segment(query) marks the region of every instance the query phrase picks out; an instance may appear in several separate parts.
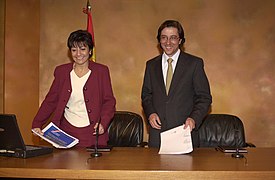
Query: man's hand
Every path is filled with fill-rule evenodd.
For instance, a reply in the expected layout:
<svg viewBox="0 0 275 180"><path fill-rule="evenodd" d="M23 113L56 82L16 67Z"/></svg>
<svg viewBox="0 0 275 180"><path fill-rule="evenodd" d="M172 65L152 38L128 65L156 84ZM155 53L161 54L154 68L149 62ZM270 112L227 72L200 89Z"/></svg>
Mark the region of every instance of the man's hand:
<svg viewBox="0 0 275 180"><path fill-rule="evenodd" d="M190 131L192 131L195 127L195 123L194 119L193 119L189 117L188 117L185 123L184 128L185 129L189 126L190 127Z"/></svg>
<svg viewBox="0 0 275 180"><path fill-rule="evenodd" d="M152 127L156 129L161 129L161 122L159 117L156 113L152 113L149 117L149 122Z"/></svg>

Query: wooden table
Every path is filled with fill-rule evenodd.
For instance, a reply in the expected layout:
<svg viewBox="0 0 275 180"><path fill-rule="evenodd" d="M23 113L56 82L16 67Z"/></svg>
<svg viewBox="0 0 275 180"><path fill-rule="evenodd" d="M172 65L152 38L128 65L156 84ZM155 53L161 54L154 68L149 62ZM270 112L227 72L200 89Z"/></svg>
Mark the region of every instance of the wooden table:
<svg viewBox="0 0 275 180"><path fill-rule="evenodd" d="M90 158L90 153L83 149L75 149L66 150L55 150L53 154L26 159L0 157L0 177L46 178L67 179L159 179L240 179L275 179L275 148L249 148L245 155L246 159L236 159L231 157L231 154L225 154L214 149L195 149L191 154L183 155L158 155L158 149L146 148L114 148L111 152L103 153L102 157L94 158Z"/></svg>

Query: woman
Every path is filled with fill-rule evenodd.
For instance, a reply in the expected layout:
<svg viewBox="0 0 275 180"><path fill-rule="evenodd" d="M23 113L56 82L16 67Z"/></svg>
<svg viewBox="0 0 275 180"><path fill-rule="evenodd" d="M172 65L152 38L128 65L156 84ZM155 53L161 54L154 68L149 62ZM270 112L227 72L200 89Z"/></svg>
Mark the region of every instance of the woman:
<svg viewBox="0 0 275 180"><path fill-rule="evenodd" d="M93 49L93 45L92 36L86 31L82 30L78 30L71 33L68 39L67 44L74 62L57 66L54 72L54 80L49 91L41 105L41 106L32 123L32 127L37 133L44 134L41 130L42 126L45 124L52 114L51 121L67 133L79 139L78 147L87 147L95 144L95 130L99 124L99 134L98 145L107 145L108 137L107 128L114 114L116 101L112 89L110 76L108 67L89 60L92 55Z"/></svg>

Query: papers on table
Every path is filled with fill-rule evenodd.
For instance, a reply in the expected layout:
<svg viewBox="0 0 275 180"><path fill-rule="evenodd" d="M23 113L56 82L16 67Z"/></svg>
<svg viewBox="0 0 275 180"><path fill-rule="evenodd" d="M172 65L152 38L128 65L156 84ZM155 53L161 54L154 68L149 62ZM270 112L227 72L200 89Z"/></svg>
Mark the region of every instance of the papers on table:
<svg viewBox="0 0 275 180"><path fill-rule="evenodd" d="M68 134L59 128L54 124L52 122L48 124L42 131L44 133L43 136L39 134L32 129L32 132L53 145L54 147L59 148L70 148L76 145L79 141L78 139Z"/></svg>
<svg viewBox="0 0 275 180"><path fill-rule="evenodd" d="M190 129L189 125L185 130L183 127L184 125L171 129L161 133L161 144L159 152L159 154L183 154L192 152L193 150L191 135Z"/></svg>

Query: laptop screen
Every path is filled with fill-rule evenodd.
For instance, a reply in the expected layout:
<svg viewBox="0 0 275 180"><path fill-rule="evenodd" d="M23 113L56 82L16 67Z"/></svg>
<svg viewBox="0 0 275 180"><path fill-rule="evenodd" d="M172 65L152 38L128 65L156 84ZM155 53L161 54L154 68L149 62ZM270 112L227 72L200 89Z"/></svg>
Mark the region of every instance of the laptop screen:
<svg viewBox="0 0 275 180"><path fill-rule="evenodd" d="M26 148L22 137L17 123L16 116L13 114L0 114L0 150L14 150L18 149L25 150Z"/></svg>

